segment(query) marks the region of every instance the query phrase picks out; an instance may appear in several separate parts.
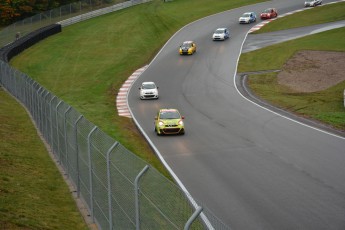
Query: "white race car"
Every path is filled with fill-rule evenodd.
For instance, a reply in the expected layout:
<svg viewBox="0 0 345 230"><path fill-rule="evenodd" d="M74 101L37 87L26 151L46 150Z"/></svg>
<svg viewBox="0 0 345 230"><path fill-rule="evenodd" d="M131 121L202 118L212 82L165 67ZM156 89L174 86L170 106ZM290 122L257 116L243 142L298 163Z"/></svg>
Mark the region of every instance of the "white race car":
<svg viewBox="0 0 345 230"><path fill-rule="evenodd" d="M314 7L318 5L321 5L322 4L322 0L306 0L304 4L305 7Z"/></svg>
<svg viewBox="0 0 345 230"><path fill-rule="evenodd" d="M248 24L256 21L256 14L253 12L248 12L244 13L239 19L239 23L241 24L244 23Z"/></svg>
<svg viewBox="0 0 345 230"><path fill-rule="evenodd" d="M158 91L158 87L156 86L154 82L143 82L140 88L139 87L140 93L140 99L158 99L159 95Z"/></svg>
<svg viewBox="0 0 345 230"><path fill-rule="evenodd" d="M230 33L228 29L226 28L219 28L213 33L212 38L214 40L224 40L230 37Z"/></svg>

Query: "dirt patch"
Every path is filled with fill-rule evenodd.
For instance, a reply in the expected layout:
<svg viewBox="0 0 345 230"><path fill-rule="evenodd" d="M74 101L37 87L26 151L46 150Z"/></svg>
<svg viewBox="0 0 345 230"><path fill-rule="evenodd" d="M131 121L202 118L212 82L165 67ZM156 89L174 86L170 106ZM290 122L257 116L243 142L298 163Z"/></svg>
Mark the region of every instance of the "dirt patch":
<svg viewBox="0 0 345 230"><path fill-rule="evenodd" d="M283 70L278 75L278 83L287 86L292 89L299 92L314 92L324 90L345 80L345 52L310 51L299 51L283 65Z"/></svg>

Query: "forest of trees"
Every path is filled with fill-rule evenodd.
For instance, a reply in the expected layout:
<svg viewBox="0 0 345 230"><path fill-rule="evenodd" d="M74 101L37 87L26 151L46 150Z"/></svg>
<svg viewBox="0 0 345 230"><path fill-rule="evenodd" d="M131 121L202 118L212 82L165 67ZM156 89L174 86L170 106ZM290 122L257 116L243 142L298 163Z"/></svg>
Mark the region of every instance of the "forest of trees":
<svg viewBox="0 0 345 230"><path fill-rule="evenodd" d="M74 2L73 0L0 0L0 25L8 25L19 20L35 15L39 13L65 5L69 3Z"/></svg>

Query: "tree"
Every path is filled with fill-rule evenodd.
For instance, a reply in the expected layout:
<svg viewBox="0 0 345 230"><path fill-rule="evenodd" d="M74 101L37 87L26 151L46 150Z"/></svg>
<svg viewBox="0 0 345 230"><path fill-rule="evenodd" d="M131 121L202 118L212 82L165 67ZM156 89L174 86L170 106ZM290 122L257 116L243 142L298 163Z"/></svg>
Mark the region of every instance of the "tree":
<svg viewBox="0 0 345 230"><path fill-rule="evenodd" d="M7 24L14 21L16 18L20 17L20 13L16 7L14 2L10 0L0 0L0 20L2 24Z"/></svg>
<svg viewBox="0 0 345 230"><path fill-rule="evenodd" d="M66 4L73 2L72 0L0 0L0 23L3 25L7 25L16 21L35 15L48 10L53 9Z"/></svg>

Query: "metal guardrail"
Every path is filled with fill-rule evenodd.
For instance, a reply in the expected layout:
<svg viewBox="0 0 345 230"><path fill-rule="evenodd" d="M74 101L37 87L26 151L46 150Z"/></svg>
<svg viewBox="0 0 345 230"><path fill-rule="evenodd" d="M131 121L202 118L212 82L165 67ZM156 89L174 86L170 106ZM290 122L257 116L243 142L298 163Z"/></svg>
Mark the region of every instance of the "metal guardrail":
<svg viewBox="0 0 345 230"><path fill-rule="evenodd" d="M0 60L0 84L23 104L31 114L36 125L57 159L76 189L77 195L86 204L92 219L100 229L221 229L231 229L224 224L210 211L204 206L191 204L192 197L166 178L156 170L105 133L96 126L87 120L75 109L61 100L27 75L11 67L7 62ZM114 6L91 13L86 16L79 15L61 22L64 26L120 8ZM30 39L30 33L6 46L6 49L17 49ZM135 3L146 2L145 0L136 0ZM120 4L127 7L131 4ZM38 41L34 36L33 41Z"/></svg>

